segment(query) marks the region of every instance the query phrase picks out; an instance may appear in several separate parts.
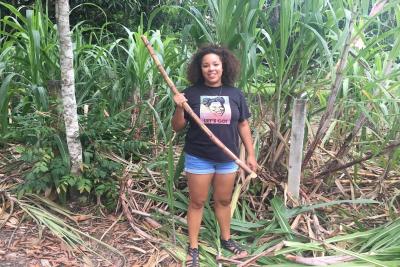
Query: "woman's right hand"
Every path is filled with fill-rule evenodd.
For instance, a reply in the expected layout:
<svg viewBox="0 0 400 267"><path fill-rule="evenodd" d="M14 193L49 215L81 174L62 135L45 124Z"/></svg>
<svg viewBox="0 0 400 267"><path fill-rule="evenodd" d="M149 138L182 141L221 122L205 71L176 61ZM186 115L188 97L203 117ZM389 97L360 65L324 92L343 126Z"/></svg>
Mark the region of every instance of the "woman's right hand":
<svg viewBox="0 0 400 267"><path fill-rule="evenodd" d="M183 108L183 105L186 101L187 103L187 100L183 93L179 93L174 95L173 99L177 106Z"/></svg>
<svg viewBox="0 0 400 267"><path fill-rule="evenodd" d="M174 114L171 121L173 130L176 132L178 132L184 128L185 128L186 124L186 120L184 116L184 111L183 106L186 101L187 103L187 100L183 93L179 93L173 96L174 103L175 102L177 106L177 108L175 110Z"/></svg>

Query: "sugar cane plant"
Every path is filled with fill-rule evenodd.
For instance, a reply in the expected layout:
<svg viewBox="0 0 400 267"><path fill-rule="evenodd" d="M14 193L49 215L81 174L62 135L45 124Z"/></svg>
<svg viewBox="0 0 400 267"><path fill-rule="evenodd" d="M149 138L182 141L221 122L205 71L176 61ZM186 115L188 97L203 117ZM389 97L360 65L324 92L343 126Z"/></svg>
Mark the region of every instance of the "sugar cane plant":
<svg viewBox="0 0 400 267"><path fill-rule="evenodd" d="M66 141L59 90L60 84L59 45L51 8L39 1L28 7L13 6L7 1L0 1L1 11L8 10L0 19L0 166L0 184L12 182L12 186L0 187L1 203L11 199L42 224L58 232L61 238L77 237L73 244L83 244L73 229L61 224L59 220L39 210L48 204L31 193L44 194L62 203L68 203L68 191L74 186L103 212L105 207L111 210L122 200L122 209L130 214L129 223L135 231L155 244L162 239L162 247L177 261L184 260L187 241L184 233L186 229L185 212L188 202L188 193L182 175L182 136L173 133L169 122L174 109L171 94L148 54L139 36L146 35L169 75L180 91L186 86L186 63L197 46L206 42L215 42L233 49L243 64L239 85L251 101L252 123L260 168L258 179L253 180L248 187L239 187L234 193L232 226L234 237L248 249L252 257L236 262L220 247L218 227L210 205L205 208L200 245L201 261L205 266L228 265L248 266L252 264L275 266L331 265L336 266L398 266L400 261L398 230L399 197L400 77L399 57L400 53L400 3L396 1L346 0L279 1L273 0L227 1L202 0L198 1L156 1L153 14L142 14L125 25L114 23L105 9L100 13L108 15L106 25L96 25L82 21L73 25L72 33L76 94L83 152L83 173L79 178L70 175L70 162ZM299 203L292 202L285 193L285 179L287 171L292 103L295 98L307 98L307 111L301 198ZM178 26L155 27L158 16L179 13ZM156 230L146 231L143 221L159 222ZM74 12L82 12L93 5L75 6ZM141 21L136 27L131 26L132 21Z"/></svg>

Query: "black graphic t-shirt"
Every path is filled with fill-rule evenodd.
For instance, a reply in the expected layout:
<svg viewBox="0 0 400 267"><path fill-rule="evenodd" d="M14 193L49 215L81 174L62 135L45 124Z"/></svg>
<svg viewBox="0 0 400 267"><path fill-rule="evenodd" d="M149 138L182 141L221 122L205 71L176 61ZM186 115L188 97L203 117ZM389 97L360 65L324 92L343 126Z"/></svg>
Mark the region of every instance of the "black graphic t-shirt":
<svg viewBox="0 0 400 267"><path fill-rule="evenodd" d="M205 85L197 85L186 88L183 92L188 100L188 104L204 123L222 143L235 154L239 155L239 142L238 123L250 117L250 113L243 94L238 88L226 86L218 87L209 87ZM189 128L186 137L184 151L189 154L218 162L224 162L233 161L218 146L214 144L198 125L192 119L189 114L185 112L185 119L189 121Z"/></svg>

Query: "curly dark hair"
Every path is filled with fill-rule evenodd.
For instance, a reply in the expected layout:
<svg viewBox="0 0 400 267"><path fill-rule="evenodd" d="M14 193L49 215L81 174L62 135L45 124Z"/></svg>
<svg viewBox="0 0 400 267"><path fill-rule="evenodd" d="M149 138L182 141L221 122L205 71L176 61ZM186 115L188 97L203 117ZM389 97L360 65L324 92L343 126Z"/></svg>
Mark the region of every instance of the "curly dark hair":
<svg viewBox="0 0 400 267"><path fill-rule="evenodd" d="M203 104L208 107L212 104L210 103L216 102L220 102L222 106L225 102L225 99L222 97L216 97L214 98L204 98L202 102L202 104Z"/></svg>
<svg viewBox="0 0 400 267"><path fill-rule="evenodd" d="M218 55L221 60L222 64L223 71L222 78L222 84L226 85L233 86L239 73L240 69L240 62L232 52L228 49L224 47L214 44L209 44L199 48L195 54L192 57L189 64L187 72L187 78L193 85L198 84L204 84L204 78L202 74L201 65L203 57L208 54L214 54Z"/></svg>

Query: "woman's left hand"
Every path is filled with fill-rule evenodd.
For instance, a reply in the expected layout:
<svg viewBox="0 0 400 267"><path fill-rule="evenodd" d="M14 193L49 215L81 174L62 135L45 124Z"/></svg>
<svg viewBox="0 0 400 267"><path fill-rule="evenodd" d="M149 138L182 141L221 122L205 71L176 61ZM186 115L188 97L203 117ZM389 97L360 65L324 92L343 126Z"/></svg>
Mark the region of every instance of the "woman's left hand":
<svg viewBox="0 0 400 267"><path fill-rule="evenodd" d="M250 154L247 158L247 164L250 169L255 172L257 170L258 166L255 156L250 156Z"/></svg>

